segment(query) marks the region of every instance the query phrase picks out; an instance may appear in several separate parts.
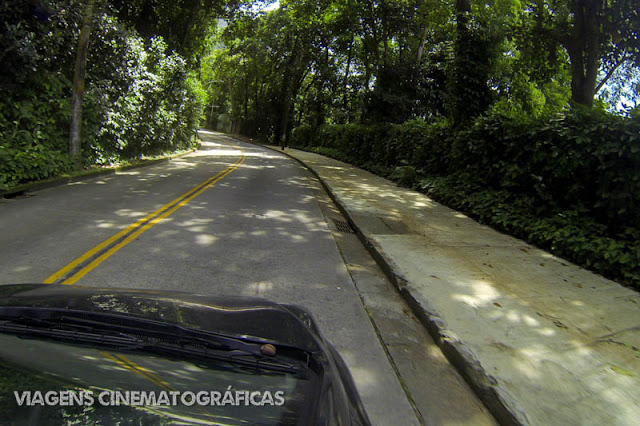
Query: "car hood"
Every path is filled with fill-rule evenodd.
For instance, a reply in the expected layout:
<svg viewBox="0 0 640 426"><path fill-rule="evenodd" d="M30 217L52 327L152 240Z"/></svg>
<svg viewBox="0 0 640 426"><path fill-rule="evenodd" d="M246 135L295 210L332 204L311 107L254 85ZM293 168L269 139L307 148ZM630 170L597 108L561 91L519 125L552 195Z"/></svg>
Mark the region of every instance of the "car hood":
<svg viewBox="0 0 640 426"><path fill-rule="evenodd" d="M275 303L263 299L250 297L214 296L168 291L87 287L44 284L15 284L0 286L0 306L16 306L67 309L129 315L176 324L231 336L256 338L313 352L320 351L315 324L308 313L300 307Z"/></svg>

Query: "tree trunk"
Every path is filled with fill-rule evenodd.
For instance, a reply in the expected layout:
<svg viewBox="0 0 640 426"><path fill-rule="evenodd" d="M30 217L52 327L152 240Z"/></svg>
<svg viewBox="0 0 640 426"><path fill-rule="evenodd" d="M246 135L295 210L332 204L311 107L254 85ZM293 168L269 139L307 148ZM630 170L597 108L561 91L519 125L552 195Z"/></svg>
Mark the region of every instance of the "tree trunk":
<svg viewBox="0 0 640 426"><path fill-rule="evenodd" d="M291 54L287 61L282 79L282 84L280 90L280 96L277 109L278 111L274 128L274 144L280 145L284 151L287 142L288 122L290 111L295 102L293 98L299 89L292 87L297 84L297 76L302 74L305 70L299 70L304 54L303 52L299 51L301 48L299 40L295 38Z"/></svg>
<svg viewBox="0 0 640 426"><path fill-rule="evenodd" d="M86 63L88 51L89 37L90 36L95 0L87 0L83 16L82 25L79 37L76 58L72 91L72 110L70 130L69 153L75 169L79 169L82 167L81 150L82 108L83 96L85 88Z"/></svg>
<svg viewBox="0 0 640 426"><path fill-rule="evenodd" d="M227 79L229 95L230 103L230 112L231 124L230 133L235 134L235 129L237 122L237 110L238 108L234 101L233 86L230 76Z"/></svg>
<svg viewBox="0 0 640 426"><path fill-rule="evenodd" d="M599 1L589 0L578 0L573 3L574 25L570 36L562 40L570 58L571 66L571 82L572 102L592 108L596 89L600 62L599 51L600 31L598 20L601 7Z"/></svg>
<svg viewBox="0 0 640 426"><path fill-rule="evenodd" d="M348 108L348 79L350 71L350 68L352 60L352 54L354 42L354 37L352 34L351 41L349 47L345 73L343 85L343 108L347 115L346 122L349 123L350 121L350 114Z"/></svg>
<svg viewBox="0 0 640 426"><path fill-rule="evenodd" d="M189 17L186 22L185 26L183 30L183 37L182 41L180 45L180 49L183 56L188 56L184 53L187 52L187 42L196 17L199 11L197 7L193 7L196 6L191 4ZM191 60L191 57L186 59Z"/></svg>
<svg viewBox="0 0 640 426"><path fill-rule="evenodd" d="M420 66L425 46L428 33L428 26L425 26L422 36L420 44L418 49L416 63L418 67Z"/></svg>
<svg viewBox="0 0 640 426"><path fill-rule="evenodd" d="M245 127L248 120L248 115L249 93L249 73L246 64L246 60L247 59L243 58L243 66L245 75L245 79L244 81L245 85L244 96L244 109L243 113L242 122L243 132Z"/></svg>

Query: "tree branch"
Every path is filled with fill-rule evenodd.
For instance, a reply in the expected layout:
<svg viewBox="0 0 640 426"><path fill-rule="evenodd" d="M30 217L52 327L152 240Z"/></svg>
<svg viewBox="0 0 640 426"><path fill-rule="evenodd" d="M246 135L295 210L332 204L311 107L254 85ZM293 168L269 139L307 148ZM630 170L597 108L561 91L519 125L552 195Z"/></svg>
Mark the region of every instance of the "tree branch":
<svg viewBox="0 0 640 426"><path fill-rule="evenodd" d="M632 58L631 57L630 55L626 55L610 69L605 76L596 87L594 91L594 95L598 93L599 91L606 83L612 76L615 71L623 64Z"/></svg>

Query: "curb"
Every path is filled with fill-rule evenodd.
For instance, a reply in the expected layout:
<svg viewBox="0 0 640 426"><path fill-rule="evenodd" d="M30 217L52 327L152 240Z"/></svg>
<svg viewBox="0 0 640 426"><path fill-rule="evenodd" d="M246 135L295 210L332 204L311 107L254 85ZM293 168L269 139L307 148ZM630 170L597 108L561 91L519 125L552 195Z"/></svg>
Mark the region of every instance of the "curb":
<svg viewBox="0 0 640 426"><path fill-rule="evenodd" d="M414 297L411 291L412 285L404 276L394 270L394 264L372 238L363 232L357 225L342 202L337 197L330 186L320 176L314 169L301 160L283 150L276 149L259 143L254 144L284 154L298 162L316 177L332 200L356 232L358 238L377 263L419 320L434 340L445 356L461 375L476 395L485 405L500 425L524 425L529 423L525 413L517 407L517 402L512 400L507 401L506 397L497 386L497 380L486 372L468 346L448 330L446 322L432 306L428 305Z"/></svg>
<svg viewBox="0 0 640 426"><path fill-rule="evenodd" d="M119 171L124 171L148 166L171 161L172 160L191 153L197 151L197 148L184 153L159 159L144 160L139 163L104 169L100 169L93 171L88 171L75 176L63 175L57 177L21 184L0 192L0 197L10 198L32 191L40 190L86 180L101 176L105 176L114 174Z"/></svg>

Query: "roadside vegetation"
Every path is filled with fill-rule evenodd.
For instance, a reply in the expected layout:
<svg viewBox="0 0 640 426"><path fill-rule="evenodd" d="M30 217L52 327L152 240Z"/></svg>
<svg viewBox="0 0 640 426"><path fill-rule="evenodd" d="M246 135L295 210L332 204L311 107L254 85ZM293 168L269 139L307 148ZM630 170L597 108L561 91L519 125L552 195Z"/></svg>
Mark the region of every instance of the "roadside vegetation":
<svg viewBox="0 0 640 426"><path fill-rule="evenodd" d="M159 2L104 0L6 0L0 6L0 62L2 66L0 83L0 192L24 182L48 178L86 167L128 163L142 157L189 148L194 142L206 97L197 77L197 58L215 12L194 1ZM189 30L190 26L202 23L205 34ZM83 58L80 40L83 32L88 36ZM73 130L79 131L79 137L72 141ZM80 105L75 100L74 93L80 95Z"/></svg>
<svg viewBox="0 0 640 426"><path fill-rule="evenodd" d="M214 88L206 111L208 122L222 129L259 138L273 144L303 148L349 162L423 192L479 220L632 287L640 288L640 111L638 107L640 74L640 15L630 0L595 1L499 0L488 2L465 0L438 2L413 0L391 1L279 1L279 7L267 12L245 10L212 35L213 43L202 61L203 83Z"/></svg>
<svg viewBox="0 0 640 426"><path fill-rule="evenodd" d="M0 189L78 169L135 160L145 156L189 148L199 126L245 135L278 145L300 147L347 161L426 193L449 206L632 287L640 288L640 14L634 0L445 0L286 0L276 1L135 0L7 0L0 5L0 18L5 24L0 36Z"/></svg>
<svg viewBox="0 0 640 426"><path fill-rule="evenodd" d="M494 113L483 115L465 130L453 129L445 122L427 123L423 121L371 126L354 124L326 125L316 129L306 126L295 128L291 145L348 162L425 193L440 202L468 214L481 222L520 238L629 286L640 288L640 120L627 119L600 111L574 108L552 120L535 119L524 121Z"/></svg>

